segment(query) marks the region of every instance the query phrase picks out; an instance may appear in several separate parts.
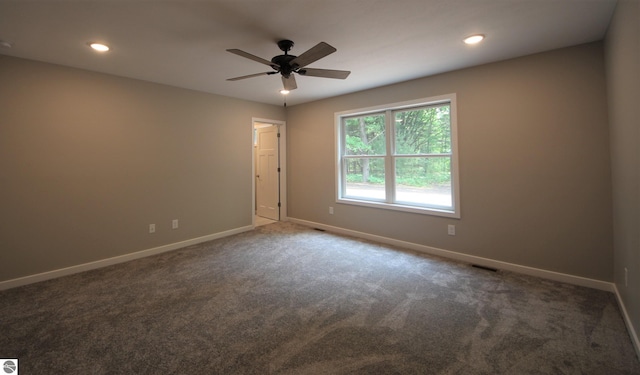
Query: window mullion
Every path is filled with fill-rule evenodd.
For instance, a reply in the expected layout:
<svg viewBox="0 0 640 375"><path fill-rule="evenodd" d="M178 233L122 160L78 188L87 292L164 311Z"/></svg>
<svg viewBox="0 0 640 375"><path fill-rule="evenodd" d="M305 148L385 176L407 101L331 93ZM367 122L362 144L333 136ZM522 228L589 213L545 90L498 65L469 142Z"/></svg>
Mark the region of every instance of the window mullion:
<svg viewBox="0 0 640 375"><path fill-rule="evenodd" d="M395 177L396 175L395 170L394 153L395 151L393 146L395 141L395 130L393 126L394 121L393 118L393 113L390 109L385 112L385 130L387 135L386 140L386 146L385 169L386 170L385 177L386 199L387 203L393 203L396 201L395 192Z"/></svg>
<svg viewBox="0 0 640 375"><path fill-rule="evenodd" d="M339 129L340 135L339 164L340 162L340 178L338 182L339 184L339 197L342 197L346 195L346 178L347 174L346 169L347 169L346 148L346 137L345 120L344 118L340 120L341 125Z"/></svg>

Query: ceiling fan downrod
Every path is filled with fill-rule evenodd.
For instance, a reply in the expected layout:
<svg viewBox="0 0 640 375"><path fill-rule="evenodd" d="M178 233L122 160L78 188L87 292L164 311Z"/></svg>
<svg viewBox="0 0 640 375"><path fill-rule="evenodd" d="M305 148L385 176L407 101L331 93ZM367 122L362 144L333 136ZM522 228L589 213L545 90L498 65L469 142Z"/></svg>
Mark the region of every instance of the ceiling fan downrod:
<svg viewBox="0 0 640 375"><path fill-rule="evenodd" d="M281 40L277 42L278 47L285 53L285 55L289 52L294 45L294 42L290 40Z"/></svg>
<svg viewBox="0 0 640 375"><path fill-rule="evenodd" d="M277 42L278 47L284 52L284 55L279 55L272 58L271 62L277 65L280 68L273 67L275 70L280 72L285 78L289 78L292 72L295 72L295 68L289 63L298 56L293 55L289 55L288 53L294 45L294 42L290 40L281 40Z"/></svg>

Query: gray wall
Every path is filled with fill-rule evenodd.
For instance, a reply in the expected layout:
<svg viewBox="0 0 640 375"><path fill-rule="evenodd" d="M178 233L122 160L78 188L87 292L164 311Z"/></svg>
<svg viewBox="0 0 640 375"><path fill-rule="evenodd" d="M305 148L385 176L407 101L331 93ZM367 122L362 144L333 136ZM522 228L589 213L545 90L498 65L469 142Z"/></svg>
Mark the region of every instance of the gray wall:
<svg viewBox="0 0 640 375"><path fill-rule="evenodd" d="M612 167L614 227L614 258L615 284L622 299L636 332L636 336L640 336L640 152L640 112L639 108L640 88L640 4L636 1L619 1L606 38L606 63ZM628 288L624 284L624 267L628 269Z"/></svg>
<svg viewBox="0 0 640 375"><path fill-rule="evenodd" d="M1 281L90 262L250 225L252 221L252 116L284 121L285 113L282 108L32 61L0 56L0 247ZM170 230L171 219L180 219L179 230ZM149 223L156 223L157 231L153 236L147 232Z"/></svg>
<svg viewBox="0 0 640 375"><path fill-rule="evenodd" d="M288 108L288 216L473 255L605 281L613 281L613 266L610 161L602 43L593 43L439 75ZM285 120L284 108L244 101L0 55L0 171L2 264L9 264L0 277L5 280L94 261L249 225L251 221L251 117ZM461 220L339 204L335 203L334 112L438 95L457 92L461 179ZM447 223L457 225L457 236L447 236ZM180 230L170 230L170 220L180 219ZM147 234L148 223L157 223L157 234ZM335 215L328 215L328 206L335 206Z"/></svg>
<svg viewBox="0 0 640 375"><path fill-rule="evenodd" d="M330 225L486 258L604 281L613 281L613 265L610 162L602 43L592 43L448 73L288 108L288 217ZM335 203L335 169L334 113L342 111L439 95L457 93L461 194L461 220L340 204ZM456 224L457 236L447 236L447 224ZM328 206L335 206L335 215L329 215Z"/></svg>

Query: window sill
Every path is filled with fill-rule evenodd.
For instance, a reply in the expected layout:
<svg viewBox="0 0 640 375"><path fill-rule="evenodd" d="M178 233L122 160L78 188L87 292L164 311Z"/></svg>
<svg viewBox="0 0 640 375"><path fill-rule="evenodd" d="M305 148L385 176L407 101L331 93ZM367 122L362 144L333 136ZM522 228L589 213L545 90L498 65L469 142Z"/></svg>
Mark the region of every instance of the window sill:
<svg viewBox="0 0 640 375"><path fill-rule="evenodd" d="M460 214L456 211L444 208L421 207L417 206L411 206L399 204L395 204L383 202L359 200L354 198L338 198L337 203L368 207L382 209L407 212L434 216L447 217L449 218L460 219Z"/></svg>

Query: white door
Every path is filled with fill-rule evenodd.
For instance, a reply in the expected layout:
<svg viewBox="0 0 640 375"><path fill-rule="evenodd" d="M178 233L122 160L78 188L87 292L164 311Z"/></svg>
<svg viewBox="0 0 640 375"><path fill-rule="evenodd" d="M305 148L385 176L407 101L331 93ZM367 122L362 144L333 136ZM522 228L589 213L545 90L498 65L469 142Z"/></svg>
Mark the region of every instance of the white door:
<svg viewBox="0 0 640 375"><path fill-rule="evenodd" d="M256 187L256 197L257 215L274 220L279 220L279 180L278 139L278 126L270 126L257 129Z"/></svg>

